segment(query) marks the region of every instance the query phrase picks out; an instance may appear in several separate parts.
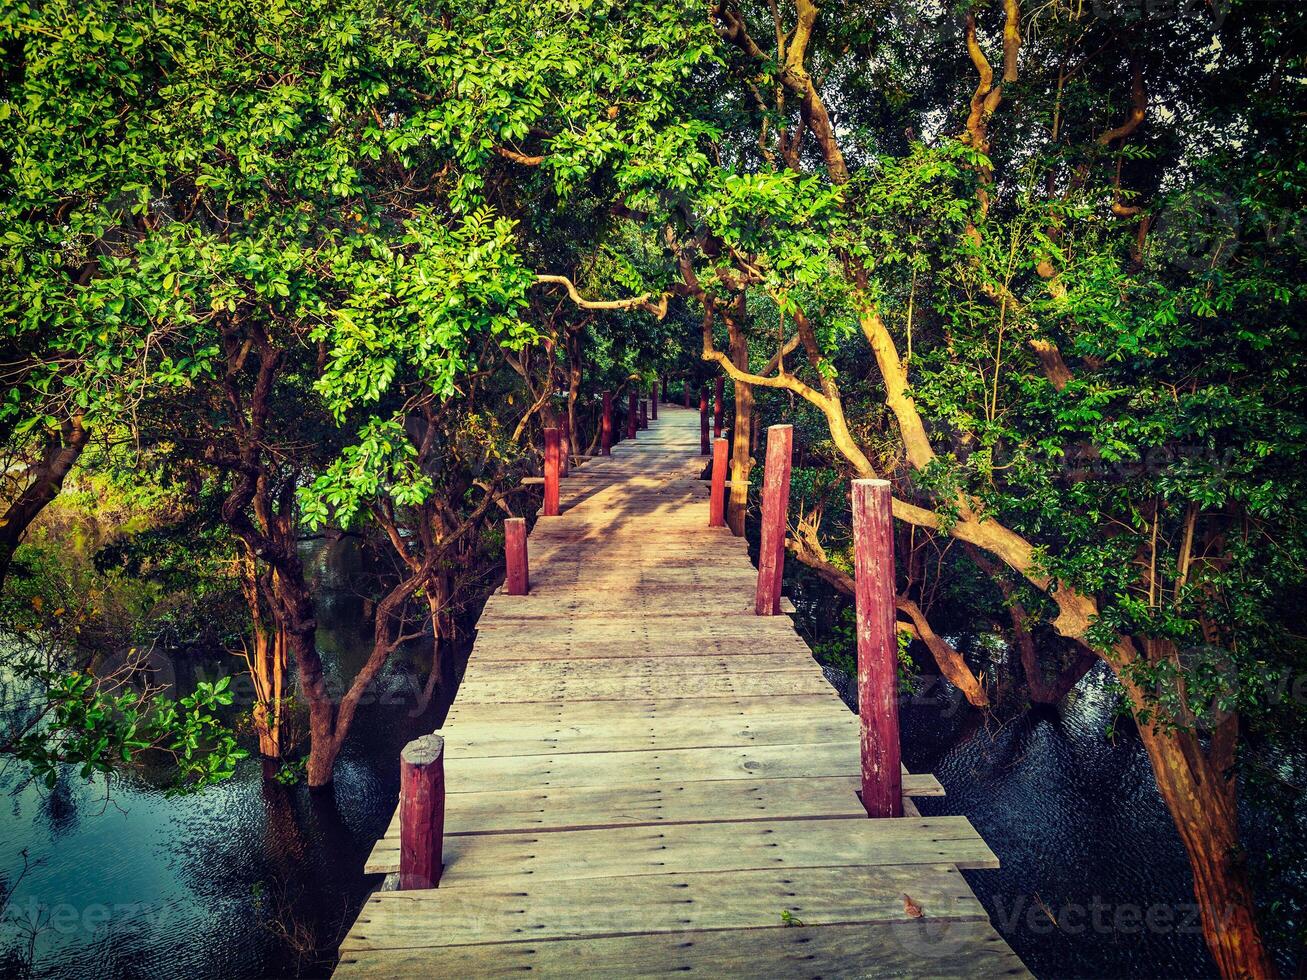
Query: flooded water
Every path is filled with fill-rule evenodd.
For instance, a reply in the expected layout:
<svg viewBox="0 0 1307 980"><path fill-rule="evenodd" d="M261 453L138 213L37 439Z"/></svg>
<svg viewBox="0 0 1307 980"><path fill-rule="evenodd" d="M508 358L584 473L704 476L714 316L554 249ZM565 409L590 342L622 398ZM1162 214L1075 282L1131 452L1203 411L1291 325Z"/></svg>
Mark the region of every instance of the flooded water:
<svg viewBox="0 0 1307 980"><path fill-rule="evenodd" d="M1188 861L1155 785L1146 751L1132 734L1119 735L1112 744L1104 736L1115 702L1104 672L1089 675L1058 711L1031 712L1003 724L971 710L953 690L909 699L901 716L905 765L913 772L935 772L948 796L917 801L922 814L965 814L1001 860L1001 870L965 873L998 929L1037 977L1196 977L1216 975L1199 926Z"/></svg>
<svg viewBox="0 0 1307 980"><path fill-rule="evenodd" d="M169 798L139 777L87 781L67 772L53 792L20 785L22 773L12 766L0 773L0 872L15 891L0 933L0 974L21 975L29 958L35 977L213 978L320 975L330 970L330 956L374 882L360 874L365 857L392 814L397 791L397 757L403 743L437 724L437 707L415 718L412 707L426 669L418 658L389 667L380 684L398 695L365 706L356 721L329 792L317 793L264 780L259 762L248 758L231 781L194 796ZM1128 732L1109 743L1103 736L1113 708L1105 676L1090 674L1059 711L1025 714L1004 724L973 711L939 682L905 703L902 716L905 762L912 771L935 773L948 791L946 798L919 800L922 813L966 814L1002 860L1002 870L966 873L995 924L1034 972L1041 977L1193 977L1213 974L1193 911L1188 866L1139 744ZM367 645L357 601L344 591L324 601L322 647L337 678L350 677Z"/></svg>
<svg viewBox="0 0 1307 980"><path fill-rule="evenodd" d="M169 797L142 777L131 775L85 780L68 768L53 791L25 784L21 767L11 764L0 772L0 873L13 893L0 930L0 975L46 977L224 978L326 974L337 944L375 882L360 874L365 858L392 815L398 791L398 755L405 741L436 726L439 705L414 716L431 658L415 654L391 664L374 685L379 694L361 707L337 764L334 786L321 792L265 779L259 759L244 759L232 779L192 796ZM370 643L357 597L340 581L321 602L319 643L332 683L341 684L353 676ZM183 693L197 677L210 678L231 668L231 660L177 663L174 674ZM319 575L332 581L331 555L315 554Z"/></svg>

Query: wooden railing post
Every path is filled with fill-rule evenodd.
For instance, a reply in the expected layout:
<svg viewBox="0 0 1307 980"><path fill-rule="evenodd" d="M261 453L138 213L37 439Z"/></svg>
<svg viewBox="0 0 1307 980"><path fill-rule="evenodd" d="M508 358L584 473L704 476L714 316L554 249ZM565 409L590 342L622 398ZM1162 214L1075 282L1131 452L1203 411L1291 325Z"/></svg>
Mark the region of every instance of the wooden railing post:
<svg viewBox="0 0 1307 980"><path fill-rule="evenodd" d="M725 487L727 474L729 467L728 461L729 441L724 438L719 438L714 441L709 513L709 527L721 527L725 525Z"/></svg>
<svg viewBox="0 0 1307 980"><path fill-rule="evenodd" d="M656 421L658 417L659 389L659 382L656 378L652 383L652 387L650 395L649 404L650 418Z"/></svg>
<svg viewBox="0 0 1307 980"><path fill-rule="evenodd" d="M763 489L760 548L756 592L755 611L756 615L775 615L780 613L781 586L784 563L784 545L788 506L793 430L791 425L772 425L768 429Z"/></svg>
<svg viewBox="0 0 1307 980"><path fill-rule="evenodd" d="M559 483L560 433L557 427L549 427L544 430L545 448L543 516L559 516Z"/></svg>
<svg viewBox="0 0 1307 980"><path fill-rule="evenodd" d="M570 459L572 448L571 443L570 418L565 414L560 423L560 446L559 455L560 461L559 472L561 477L568 477L570 469Z"/></svg>
<svg viewBox="0 0 1307 980"><path fill-rule="evenodd" d="M714 438L721 438L724 426L724 377L718 376L715 380L714 413Z"/></svg>
<svg viewBox="0 0 1307 980"><path fill-rule="evenodd" d="M701 446L701 455L707 456L710 452L709 443L708 394L708 390L706 384L701 387L699 408L700 412Z"/></svg>
<svg viewBox="0 0 1307 980"><path fill-rule="evenodd" d="M628 404L628 413L626 429L626 438L631 439L636 438L638 422L638 392L633 387L629 393Z"/></svg>
<svg viewBox="0 0 1307 980"><path fill-rule="evenodd" d="M612 438L613 434L612 415L612 395L610 391L603 391L602 396L601 444L600 453L601 457L611 455Z"/></svg>
<svg viewBox="0 0 1307 980"><path fill-rule="evenodd" d="M648 400L642 397L639 402L639 427L642 431L648 428Z"/></svg>
<svg viewBox="0 0 1307 980"><path fill-rule="evenodd" d="M401 754L400 821L400 855L399 888L403 890L434 888L438 886L443 868L443 839L445 792L443 757L444 739L433 733L408 742Z"/></svg>
<svg viewBox="0 0 1307 980"><path fill-rule="evenodd" d="M505 518L504 529L506 571L505 592L510 595L526 595L529 591L529 577L526 524L525 518Z"/></svg>
<svg viewBox="0 0 1307 980"><path fill-rule="evenodd" d="M685 409L691 409L691 392L692 388L691 379L687 377L684 382L683 386L684 406Z"/></svg>
<svg viewBox="0 0 1307 980"><path fill-rule="evenodd" d="M869 817L898 817L903 815L901 760L898 710L896 601L890 483L884 480L860 479L852 481L852 510L855 564L857 659L857 684L860 726L862 801Z"/></svg>

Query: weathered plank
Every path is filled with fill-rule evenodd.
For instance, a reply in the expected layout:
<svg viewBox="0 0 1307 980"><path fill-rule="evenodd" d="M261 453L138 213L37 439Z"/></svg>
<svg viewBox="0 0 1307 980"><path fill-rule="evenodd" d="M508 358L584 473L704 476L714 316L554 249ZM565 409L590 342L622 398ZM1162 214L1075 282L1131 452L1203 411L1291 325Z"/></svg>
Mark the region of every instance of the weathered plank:
<svg viewBox="0 0 1307 980"><path fill-rule="evenodd" d="M551 725L533 721L486 722L476 720L476 713L471 711L446 733L460 758L491 756L523 756L564 753L632 751L656 749L834 742L847 742L858 738L857 718L850 712L817 711L774 715L760 713L738 717L639 718L623 717L598 721L579 721L569 725Z"/></svg>
<svg viewBox="0 0 1307 980"><path fill-rule="evenodd" d="M482 703L504 704L517 702L618 700L625 701L684 699L695 700L776 695L819 694L829 688L828 682L816 670L793 668L768 672L707 674L663 674L593 677L583 673L573 676L522 678L468 678L460 685L459 698L465 706Z"/></svg>
<svg viewBox="0 0 1307 980"><path fill-rule="evenodd" d="M683 822L722 822L864 816L864 810L856 795L858 779L850 777L776 778L760 781L734 780L700 780L635 783L560 789L506 790L458 794L447 798L445 831L447 835L579 829L642 824L655 825ZM397 816L370 855L365 869L368 873L390 873L398 869L399 829ZM904 775L905 793L912 796L940 796L944 790L932 775Z"/></svg>
<svg viewBox="0 0 1307 980"><path fill-rule="evenodd" d="M685 874L695 872L777 868L952 864L965 869L997 868L997 859L964 816L870 820L865 818L737 823L703 823L561 831L550 833L457 836L448 838L441 891L485 887L485 882L518 880L523 874L538 882L641 874Z"/></svg>
<svg viewBox="0 0 1307 980"><path fill-rule="evenodd" d="M460 698L450 710L445 728L447 736L457 739L452 725L466 718L489 723L506 722L535 722L566 725L620 718L653 719L701 718L706 714L704 706L693 699L652 699L630 702L600 701L564 701L497 704L463 704ZM833 717L850 713L831 688L824 691L808 694L723 698L713 700L711 716L724 719L828 711Z"/></svg>
<svg viewBox="0 0 1307 980"><path fill-rule="evenodd" d="M511 885L460 891L457 901L446 901L433 891L388 892L371 897L341 947L342 951L393 947L450 946L518 939L542 940L618 934L679 932L688 929L768 928L782 925L782 910L809 925L908 920L902 895L910 893L914 903L935 920L984 919L985 911L955 867L941 865L793 869L637 876L615 878L515 882ZM426 925L438 916L438 931Z"/></svg>
<svg viewBox="0 0 1307 980"><path fill-rule="evenodd" d="M788 777L842 776L860 773L860 759L856 742L838 742L588 753L556 753L524 756L450 757L445 764L447 793L483 792L508 787L519 789L610 785L616 782L654 782L669 778L688 780L753 780Z"/></svg>
<svg viewBox="0 0 1307 980"><path fill-rule="evenodd" d="M741 930L691 931L634 936L426 948L405 948L343 955L337 973L346 978L423 976L495 978L514 977L572 978L582 974L595 977L740 976L758 980L815 980L836 977L918 978L936 980L1030 977L1022 963L986 921L939 921L928 918L907 922Z"/></svg>

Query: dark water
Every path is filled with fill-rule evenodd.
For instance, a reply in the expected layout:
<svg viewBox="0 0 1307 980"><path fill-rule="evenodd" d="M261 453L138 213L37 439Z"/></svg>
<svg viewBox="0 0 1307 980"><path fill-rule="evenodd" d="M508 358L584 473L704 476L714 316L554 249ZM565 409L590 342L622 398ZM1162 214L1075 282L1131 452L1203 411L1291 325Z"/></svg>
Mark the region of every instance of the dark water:
<svg viewBox="0 0 1307 980"><path fill-rule="evenodd" d="M375 882L361 875L363 861L391 818L398 790L398 754L405 741L436 726L438 706L414 715L431 656L400 656L378 679L377 696L361 707L337 764L334 786L319 793L265 779L258 758L244 759L233 779L192 796L170 798L143 777L132 775L86 780L68 769L54 790L24 784L22 769L12 764L0 772L0 874L11 888L27 866L0 927L0 975L21 975L30 961L33 976L186 978L321 975L329 971L335 947ZM343 683L353 676L370 644L359 600L333 573L338 556L325 551L315 555L318 573L329 582L319 609L319 644L332 682ZM197 677L212 677L233 667L232 660L176 663L175 677L182 694Z"/></svg>
<svg viewBox="0 0 1307 980"><path fill-rule="evenodd" d="M1027 713L1005 723L975 713L951 690L911 698L901 716L905 764L913 772L935 772L948 796L917 801L922 814L966 814L1002 862L1001 870L965 873L996 927L1038 977L1196 977L1216 974L1202 938L1187 859L1155 784L1144 748L1131 733L1104 738L1115 702L1104 672L1089 675L1058 710Z"/></svg>
<svg viewBox="0 0 1307 980"><path fill-rule="evenodd" d="M0 973L15 975L30 949L34 975L68 977L221 978L325 974L334 948L374 883L360 874L366 854L384 829L396 803L398 750L408 739L435 726L438 707L414 718L413 697L427 668L418 656L389 667L380 684L396 696L365 706L354 724L330 792L318 793L265 781L258 761L247 759L233 780L196 796L169 798L139 777L86 781L68 772L53 792L20 785L22 773L11 767L0 774L0 871L11 886L29 860L0 930ZM1105 677L1091 673L1059 712L1027 714L1005 724L974 712L941 683L905 703L902 716L905 762L914 771L936 773L948 797L918 801L923 813L967 814L1003 863L1002 871L967 872L968 879L998 928L1037 975L1044 977L1194 977L1213 973L1193 911L1189 869L1139 743L1127 733L1110 743L1103 737L1113 706ZM351 676L367 646L359 603L344 589L329 594L322 611L324 653L338 678Z"/></svg>

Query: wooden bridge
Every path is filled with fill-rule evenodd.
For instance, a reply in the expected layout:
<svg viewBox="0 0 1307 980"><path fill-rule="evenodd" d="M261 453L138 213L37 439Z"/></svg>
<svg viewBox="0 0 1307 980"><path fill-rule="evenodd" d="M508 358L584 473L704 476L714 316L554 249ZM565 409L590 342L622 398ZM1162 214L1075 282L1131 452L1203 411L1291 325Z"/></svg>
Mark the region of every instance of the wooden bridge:
<svg viewBox="0 0 1307 980"><path fill-rule="evenodd" d="M691 972L708 976L791 977L884 976L1029 976L996 931L958 869L997 868L997 860L964 816L921 817L908 801L902 818L869 819L860 801L859 723L834 692L787 616L754 616L755 571L742 540L723 528L709 528L697 412L664 405L661 419L562 481L561 517L539 518L530 536L530 594L495 593L486 604L467 672L444 728L443 874L436 888L376 892L340 946L339 977L640 976ZM398 816L367 862L368 873L394 873L401 867ZM903 775L905 796L942 795L932 775Z"/></svg>

